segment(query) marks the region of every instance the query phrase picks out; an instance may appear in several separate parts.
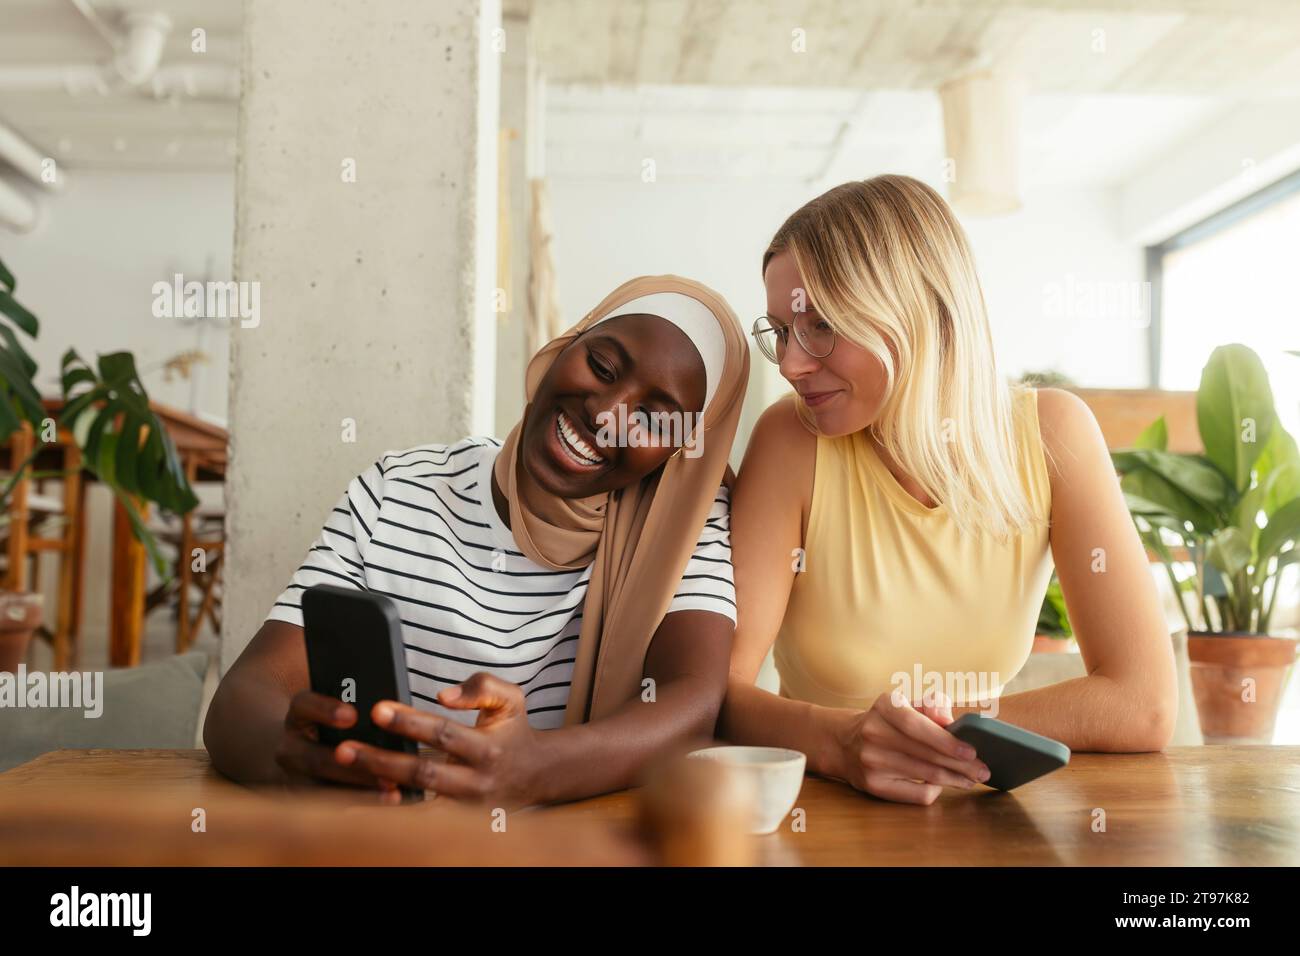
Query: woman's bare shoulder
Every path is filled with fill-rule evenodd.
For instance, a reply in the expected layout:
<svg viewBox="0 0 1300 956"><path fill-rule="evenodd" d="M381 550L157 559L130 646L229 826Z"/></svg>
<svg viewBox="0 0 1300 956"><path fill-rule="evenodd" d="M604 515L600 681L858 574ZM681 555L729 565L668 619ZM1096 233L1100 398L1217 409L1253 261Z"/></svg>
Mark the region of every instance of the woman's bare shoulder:
<svg viewBox="0 0 1300 956"><path fill-rule="evenodd" d="M751 434L749 448L754 448L765 456L774 456L780 459L795 455L800 457L815 455L816 437L798 416L795 394L791 393L780 397L761 413Z"/></svg>
<svg viewBox="0 0 1300 956"><path fill-rule="evenodd" d="M1105 442L1093 412L1079 396L1069 391L1053 388L1037 389L1037 409L1040 435L1052 466L1053 477L1071 471L1079 461L1107 460Z"/></svg>
<svg viewBox="0 0 1300 956"><path fill-rule="evenodd" d="M760 415L749 437L739 477L743 484L748 473L750 484L757 482L769 488L795 488L810 494L815 464L817 438L798 417L794 394L789 394L775 401Z"/></svg>

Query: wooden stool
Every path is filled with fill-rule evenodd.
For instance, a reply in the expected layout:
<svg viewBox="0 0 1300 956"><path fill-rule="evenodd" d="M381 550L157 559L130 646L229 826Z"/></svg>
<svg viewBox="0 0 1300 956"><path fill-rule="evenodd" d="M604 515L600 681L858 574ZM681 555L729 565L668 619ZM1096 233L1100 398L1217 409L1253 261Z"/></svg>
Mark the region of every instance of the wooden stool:
<svg viewBox="0 0 1300 956"><path fill-rule="evenodd" d="M50 550L58 555L58 588L55 626L52 633L47 626L42 632L51 640L54 653L54 670L65 670L75 662L79 649L84 551L85 496L81 452L69 433L60 429L51 448L59 454L62 495L58 498L39 494L40 479L32 479L30 466L14 482L9 504L8 540L6 549L7 565L2 585L8 590L22 592L39 587L39 555ZM11 469L34 465L36 446L33 431L29 423L24 422L8 441ZM58 532L52 535L44 526L53 518L58 518ZM33 569L29 579L28 562L33 561Z"/></svg>

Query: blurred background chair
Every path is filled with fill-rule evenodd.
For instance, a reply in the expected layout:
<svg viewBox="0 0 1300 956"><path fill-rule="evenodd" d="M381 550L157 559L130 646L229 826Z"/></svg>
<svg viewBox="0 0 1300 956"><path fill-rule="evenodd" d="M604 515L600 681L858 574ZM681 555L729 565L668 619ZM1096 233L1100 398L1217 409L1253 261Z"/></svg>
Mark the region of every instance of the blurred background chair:
<svg viewBox="0 0 1300 956"><path fill-rule="evenodd" d="M206 622L214 634L219 634L221 627L222 593L221 581L224 558L224 507L219 504L205 504L183 517L168 515L151 523L151 529L162 546L172 552L171 576L153 588L146 597L145 610L146 616L161 608L169 608L176 621L175 647L178 654L189 650Z"/></svg>
<svg viewBox="0 0 1300 956"><path fill-rule="evenodd" d="M55 670L65 670L76 662L79 649L84 561L85 503L80 451L67 432L60 429L54 441L38 451L32 427L25 423L8 441L6 469L10 483L2 532L5 536L3 586L11 592L41 592L42 554L50 553L56 555L56 607L53 621L48 620L36 632L52 644ZM56 484L53 494L47 486ZM24 469L14 477L15 469Z"/></svg>

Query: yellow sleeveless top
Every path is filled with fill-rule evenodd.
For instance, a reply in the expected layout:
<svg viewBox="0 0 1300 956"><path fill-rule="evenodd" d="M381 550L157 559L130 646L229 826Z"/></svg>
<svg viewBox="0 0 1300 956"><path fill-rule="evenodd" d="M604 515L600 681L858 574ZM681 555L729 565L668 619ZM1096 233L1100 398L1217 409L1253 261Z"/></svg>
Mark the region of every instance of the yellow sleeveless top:
<svg viewBox="0 0 1300 956"><path fill-rule="evenodd" d="M942 505L929 509L906 492L884 465L863 433L817 440L815 476L806 535L804 569L797 575L773 652L783 696L827 706L861 709L900 685L914 697L935 681L959 704L994 695L1020 670L1029 655L1039 612L1052 569L1048 536L1051 490L1038 424L1036 390L1013 391L1020 451L1019 472L1037 521L1025 534L1000 543L988 535L961 535Z"/></svg>

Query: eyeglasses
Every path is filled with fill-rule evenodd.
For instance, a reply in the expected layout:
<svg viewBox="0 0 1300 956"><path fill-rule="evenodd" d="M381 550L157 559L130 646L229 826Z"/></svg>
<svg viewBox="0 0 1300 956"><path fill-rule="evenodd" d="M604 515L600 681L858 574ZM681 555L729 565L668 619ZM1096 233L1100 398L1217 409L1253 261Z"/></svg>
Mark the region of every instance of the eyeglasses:
<svg viewBox="0 0 1300 956"><path fill-rule="evenodd" d="M828 356L834 348L837 336L835 330L824 318L806 313L796 314L793 326L799 344L809 356L820 359ZM767 315L762 315L753 323L752 334L764 356L778 365L783 360L789 339L790 324L780 322Z"/></svg>

